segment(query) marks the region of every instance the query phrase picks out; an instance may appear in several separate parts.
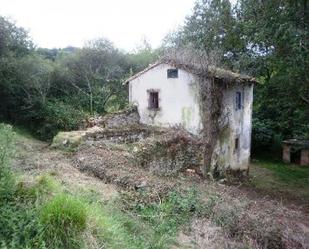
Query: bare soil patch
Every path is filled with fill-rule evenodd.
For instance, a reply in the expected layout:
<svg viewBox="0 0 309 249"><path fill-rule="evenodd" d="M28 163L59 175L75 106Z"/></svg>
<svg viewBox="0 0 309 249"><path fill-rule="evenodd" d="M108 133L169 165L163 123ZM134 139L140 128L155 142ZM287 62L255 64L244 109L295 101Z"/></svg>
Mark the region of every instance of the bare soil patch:
<svg viewBox="0 0 309 249"><path fill-rule="evenodd" d="M15 170L29 177L35 177L44 174L52 174L70 189L71 187L75 192L79 188L93 189L100 193L102 199L105 200L109 199L115 195L117 195L117 191L114 185L104 183L104 182L97 178L92 177L79 171L74 165L72 158L72 154L63 152L59 150L51 149L48 143L29 138L18 136L16 143L16 155L12 165Z"/></svg>

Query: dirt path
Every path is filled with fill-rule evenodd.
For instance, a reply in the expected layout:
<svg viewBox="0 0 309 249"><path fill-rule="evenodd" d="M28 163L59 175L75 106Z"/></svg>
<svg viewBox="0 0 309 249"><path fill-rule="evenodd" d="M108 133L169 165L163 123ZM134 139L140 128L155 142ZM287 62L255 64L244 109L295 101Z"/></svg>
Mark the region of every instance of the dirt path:
<svg viewBox="0 0 309 249"><path fill-rule="evenodd" d="M16 171L21 173L30 177L35 177L44 174L52 174L66 186L75 190L81 188L93 189L100 193L102 199L105 200L109 199L117 194L117 190L115 186L111 184L107 184L97 178L88 175L81 172L75 167L73 165L72 156L56 150L51 149L47 143L30 138L18 136L16 142L16 157L13 163L13 167Z"/></svg>
<svg viewBox="0 0 309 249"><path fill-rule="evenodd" d="M66 186L75 190L79 188L92 188L100 193L103 200L107 200L116 195L120 189L135 190L141 188L147 189L153 194L153 198L159 198L160 194L178 187L186 188L194 186L200 192L206 206L210 196L219 196L216 202L212 219L193 219L186 229L180 232L178 236L178 245L173 248L243 248L245 243L232 237L240 233L248 237L245 244L253 248L261 248L257 243L265 245L271 241L281 243L279 247L273 248L309 248L309 219L307 214L297 207L288 207L277 201L261 195L253 195L235 186L226 186L215 182L203 181L196 176L164 177L155 176L146 169L135 166L127 152L119 147L111 149L103 145L95 146L87 146L73 154L68 154L58 150L50 149L47 143L24 137L18 137L16 144L16 158L13 165L15 169L31 177L47 173L52 173ZM281 231L275 234L277 227ZM229 222L226 225L220 221Z"/></svg>

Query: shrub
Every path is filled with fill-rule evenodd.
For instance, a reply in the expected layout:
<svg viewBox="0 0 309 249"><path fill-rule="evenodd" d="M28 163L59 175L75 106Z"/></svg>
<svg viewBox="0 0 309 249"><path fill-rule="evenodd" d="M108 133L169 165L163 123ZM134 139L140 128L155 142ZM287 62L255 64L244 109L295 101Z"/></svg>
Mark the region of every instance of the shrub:
<svg viewBox="0 0 309 249"><path fill-rule="evenodd" d="M32 182L25 181L21 180L21 181L17 183L15 197L19 199L34 199L38 201L42 200L43 201L47 199L51 194L59 193L62 189L61 185L51 176L47 174L46 174L38 177L37 177L36 181Z"/></svg>
<svg viewBox="0 0 309 249"><path fill-rule="evenodd" d="M12 201L4 203L6 205L0 205L0 248L43 248L44 242L40 238L41 230L41 226L37 214L37 209L34 201L25 201L16 199Z"/></svg>
<svg viewBox="0 0 309 249"><path fill-rule="evenodd" d="M252 134L253 146L254 148L267 147L271 146L273 134L272 125L270 121L266 120L261 120L257 118L254 118L253 121Z"/></svg>
<svg viewBox="0 0 309 249"><path fill-rule="evenodd" d="M0 203L4 201L5 199L9 199L12 195L14 190L15 180L10 168L9 163L10 157L12 156L13 150L13 140L14 134L11 126L3 124L0 124Z"/></svg>
<svg viewBox="0 0 309 249"><path fill-rule="evenodd" d="M79 239L78 239L81 232L85 230L86 226L86 218L87 214L85 205L79 200L73 197L66 194L59 194L50 201L43 205L40 212L40 221L44 228L43 233L43 237L46 242L48 247L51 246L54 248L79 248L83 242Z"/></svg>
<svg viewBox="0 0 309 249"><path fill-rule="evenodd" d="M42 125L38 132L41 138L49 139L53 137L58 131L66 131L78 129L78 128L82 121L86 117L85 113L70 105L64 102L58 100L56 101L50 101L45 104L42 108L39 114L42 120Z"/></svg>

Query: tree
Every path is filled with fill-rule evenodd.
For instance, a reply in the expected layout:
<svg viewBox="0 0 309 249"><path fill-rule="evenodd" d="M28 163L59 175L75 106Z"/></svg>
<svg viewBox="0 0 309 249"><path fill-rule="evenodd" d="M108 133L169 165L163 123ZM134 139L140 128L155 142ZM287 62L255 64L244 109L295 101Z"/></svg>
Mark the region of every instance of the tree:
<svg viewBox="0 0 309 249"><path fill-rule="evenodd" d="M245 52L245 41L240 37L236 19L233 13L229 0L198 0L195 4L193 14L187 18L184 26L177 32L173 32L166 38L165 42L169 47L172 43L175 46L182 47L191 44L196 48L205 50L208 54L214 51L216 51L222 63L229 67L233 67L233 62L237 60L240 53Z"/></svg>
<svg viewBox="0 0 309 249"><path fill-rule="evenodd" d="M129 66L129 70L131 74L136 73L144 69L157 60L159 55L159 51L152 48L150 44L147 40L148 39L144 38L141 43L133 52L134 53L128 53L126 56Z"/></svg>
<svg viewBox="0 0 309 249"><path fill-rule="evenodd" d="M262 85L258 86L255 97L256 103L254 115L260 120L266 120L267 123L272 123L273 130L276 134L280 134L283 138L292 137L309 137L309 76L308 72L309 64L308 19L308 5L306 0L300 1L279 0L267 1L239 0L237 7L238 25L240 26L243 34L246 38L249 62L244 64L247 71L253 73L259 78Z"/></svg>
<svg viewBox="0 0 309 249"><path fill-rule="evenodd" d="M198 0L195 5L193 14L188 17L183 27L176 32L171 33L165 40L165 47L183 48L189 45L207 51L215 51L219 59L220 66L252 75L256 77L260 83L256 86L253 116L254 118L253 131L262 134L252 134L257 138L263 138L269 145L269 135L272 135L272 143L277 140L294 137L309 138L309 83L308 70L309 66L308 13L308 0L293 1L289 0L274 0L270 1L258 0L239 0L233 9L228 0ZM259 144L260 139L254 139Z"/></svg>
<svg viewBox="0 0 309 249"><path fill-rule="evenodd" d="M0 58L2 58L6 56L22 56L26 54L32 49L33 49L33 44L25 29L16 26L16 24L12 21L8 19L1 16L0 17Z"/></svg>
<svg viewBox="0 0 309 249"><path fill-rule="evenodd" d="M104 113L110 97L120 95L119 101L123 101L121 92L124 90L121 84L121 80L124 75L124 71L122 67L122 63L123 55L118 50L114 48L112 43L105 39L98 39L88 42L84 48L80 50L72 57L67 60L65 65L68 69L69 76L71 76L69 82L76 90L77 94L81 94L88 99L90 113L94 113L94 110Z"/></svg>
<svg viewBox="0 0 309 249"><path fill-rule="evenodd" d="M13 91L19 83L18 81L19 77L20 69L18 65L20 61L23 57L27 56L31 53L33 46L32 42L27 33L23 28L16 26L14 22L10 21L10 20L0 16L0 100L1 98L0 107L0 115L3 118L11 118L16 115L11 111L17 109L16 102L20 100L18 94Z"/></svg>

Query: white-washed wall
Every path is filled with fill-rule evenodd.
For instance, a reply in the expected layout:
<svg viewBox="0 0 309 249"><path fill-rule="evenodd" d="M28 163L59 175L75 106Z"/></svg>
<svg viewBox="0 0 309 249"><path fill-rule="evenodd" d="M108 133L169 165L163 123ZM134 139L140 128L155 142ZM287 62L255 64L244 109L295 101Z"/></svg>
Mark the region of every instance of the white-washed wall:
<svg viewBox="0 0 309 249"><path fill-rule="evenodd" d="M179 69L178 74L178 78L167 78L167 69L173 68L169 65L165 64L161 64L129 82L129 99L131 103L137 103L138 110L142 123L161 126L171 126L180 125L187 129L190 133L199 134L202 127L200 113L197 83L193 75L183 70ZM225 90L223 98L223 118L226 124L222 131L214 151L212 163L213 168L216 164L222 170L228 169L237 170L244 170L248 169L250 157L251 137L252 119L251 121L253 96L253 85L238 85L230 84L227 90ZM149 110L148 105L148 94L147 90L157 90L159 93L159 105L160 109L157 111ZM243 108L236 111L236 91L242 92L242 100ZM235 150L235 139L239 137L239 150Z"/></svg>
<svg viewBox="0 0 309 249"><path fill-rule="evenodd" d="M173 68L166 64L161 64L138 77L129 83L130 95L129 93L130 102L138 104L138 111L141 118L141 122L147 124L166 126L170 126L181 125L191 132L197 134L201 128L199 110L199 106L197 98L197 94L196 83L192 74L180 69L178 71L178 78L167 78L167 69ZM159 105L160 109L158 111L148 110L148 94L147 90L151 90L151 89L159 91Z"/></svg>
<svg viewBox="0 0 309 249"><path fill-rule="evenodd" d="M252 117L253 91L253 85L232 85L224 92L223 103L224 108L222 116L225 124L220 137L215 148L212 163L212 168L216 164L220 166L221 169L244 170L248 169L250 157L251 139ZM242 108L239 110L236 109L236 92L238 91L242 93ZM235 139L239 137L239 149L235 151Z"/></svg>

